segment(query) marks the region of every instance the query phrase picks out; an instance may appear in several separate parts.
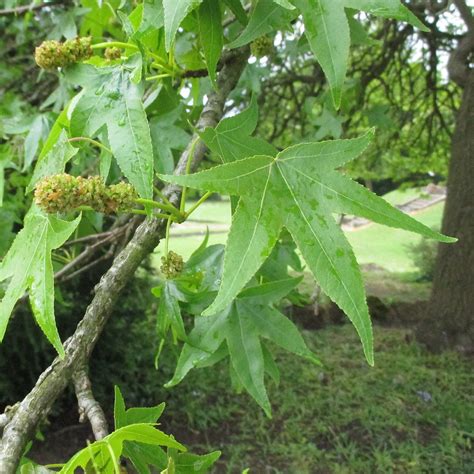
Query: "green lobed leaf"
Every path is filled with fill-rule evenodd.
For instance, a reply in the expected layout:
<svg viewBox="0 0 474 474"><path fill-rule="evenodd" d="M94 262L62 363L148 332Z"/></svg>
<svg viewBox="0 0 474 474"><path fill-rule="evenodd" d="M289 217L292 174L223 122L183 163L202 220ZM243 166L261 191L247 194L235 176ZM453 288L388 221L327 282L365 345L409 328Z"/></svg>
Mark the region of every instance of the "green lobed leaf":
<svg viewBox="0 0 474 474"><path fill-rule="evenodd" d="M320 64L329 82L334 105L337 109L341 103L342 91L348 65L350 42L350 31L348 21L344 9L343 0L292 0L303 15L305 27L305 34L316 58Z"/></svg>
<svg viewBox="0 0 474 474"><path fill-rule="evenodd" d="M125 441L124 445L123 456L129 459L133 464L138 473L143 474L147 474L151 473L149 466L154 466L161 470L165 468L168 462L168 458L164 450L159 447L135 442L133 443Z"/></svg>
<svg viewBox="0 0 474 474"><path fill-rule="evenodd" d="M350 29L350 35L351 45L355 45L368 46L377 44L377 40L372 38L367 30L353 15L359 13L350 9L346 9L346 13Z"/></svg>
<svg viewBox="0 0 474 474"><path fill-rule="evenodd" d="M287 9L292 10L295 8L288 0L273 0L275 3Z"/></svg>
<svg viewBox="0 0 474 474"><path fill-rule="evenodd" d="M246 25L248 21L246 12L242 5L241 1L239 0L224 0L224 1L235 16L238 21L243 25Z"/></svg>
<svg viewBox="0 0 474 474"><path fill-rule="evenodd" d="M68 114L69 110L73 107L78 99L77 95L76 97L72 99L65 109L60 113L52 127L48 136L44 143L41 151L37 160L40 161L49 153L56 143L63 129L67 129L69 126L69 121Z"/></svg>
<svg viewBox="0 0 474 474"><path fill-rule="evenodd" d="M64 356L64 350L56 326L54 312L54 277L51 256L52 250L59 248L72 234L81 220L81 216L70 222L62 220L52 216L47 216L33 206L25 218L24 227L17 235L9 251L0 265L0 281L10 279L4 296L0 303L0 341L3 339L9 319L17 301L29 290L29 297L34 316L40 327L60 356Z"/></svg>
<svg viewBox="0 0 474 474"><path fill-rule="evenodd" d="M261 338L267 338L287 350L316 362L316 358L307 347L296 326L287 318L268 303L278 301L293 289L301 279L287 279L282 281L250 287L242 292L233 303L222 311L212 316L196 316L194 329L190 332L181 352L173 379L165 386L170 387L180 382L192 368L212 365L229 355L231 363L231 371L238 386L243 386L270 417L271 410L264 383L264 373L269 372L274 379L278 373L270 354L263 346Z"/></svg>
<svg viewBox="0 0 474 474"><path fill-rule="evenodd" d="M160 0L148 0L143 3L143 10L142 19L139 27L137 31L140 35L143 35L159 29L163 27L164 23L164 13L163 2Z"/></svg>
<svg viewBox="0 0 474 474"><path fill-rule="evenodd" d="M345 9L352 9L365 12L387 18L392 18L410 23L424 31L429 31L423 23L406 7L398 0L291 0L303 16L306 37L315 56L327 77L335 107L339 109L348 64L351 35L349 24L346 14ZM357 23L351 18L352 27L357 27Z"/></svg>
<svg viewBox="0 0 474 474"><path fill-rule="evenodd" d="M101 440L91 444L76 454L65 464L61 470L61 474L74 474L78 468L86 469L88 465L92 460L106 472L105 466L112 467L121 456L125 442L137 442L155 446L163 446L186 452L186 448L171 437L156 429L152 424L142 423L138 423L120 428L115 431ZM110 450L116 458L113 459Z"/></svg>
<svg viewBox="0 0 474 474"><path fill-rule="evenodd" d="M210 471L209 470L221 456L221 451L215 451L205 455L197 455L190 453L178 453L175 459L176 474L204 474Z"/></svg>
<svg viewBox="0 0 474 474"><path fill-rule="evenodd" d="M138 423L156 423L163 412L165 407L164 402L154 407L134 408L126 409L124 400L119 387L115 386L115 393L114 414L115 424L115 429ZM162 468L166 465L167 457L163 450L160 448L137 442L124 441L123 456L128 457L140 473L149 473L148 464Z"/></svg>
<svg viewBox="0 0 474 474"><path fill-rule="evenodd" d="M192 10L200 5L203 0L163 0L164 16L165 42L167 51L170 51L173 45L177 31L183 20Z"/></svg>
<svg viewBox="0 0 474 474"><path fill-rule="evenodd" d="M4 189L5 178L4 171L6 163L6 156L4 156L0 155L0 207L3 207Z"/></svg>
<svg viewBox="0 0 474 474"><path fill-rule="evenodd" d="M221 286L214 302L203 314L211 315L227 307L269 256L283 226L288 229L299 248L306 262L323 290L348 316L353 323L361 339L368 363L373 365L373 338L362 279L354 254L346 238L332 216L333 212L348 212L367 217L379 223L394 226L445 242L454 242L453 238L444 236L423 225L352 181L349 177L338 173L334 170L360 155L372 140L373 130L356 139L305 143L287 148L275 156L256 156L225 164L193 175L181 176L161 176L165 181L215 192L242 196L234 215L228 239Z"/></svg>
<svg viewBox="0 0 474 474"><path fill-rule="evenodd" d="M26 192L31 192L38 181L45 177L65 172L66 163L76 155L79 149L72 146L68 139L66 131L62 128L56 142L48 152L41 158L37 162L31 179L26 189Z"/></svg>
<svg viewBox="0 0 474 474"><path fill-rule="evenodd" d="M252 12L247 25L240 35L227 46L230 48L236 48L245 45L262 36L277 30L284 28L286 29L290 23L296 16L295 10L289 10L279 5L272 0L258 0Z"/></svg>
<svg viewBox="0 0 474 474"><path fill-rule="evenodd" d="M390 18L409 23L421 30L426 32L430 31L407 7L402 4L400 0L343 0L345 7L363 11L381 17Z"/></svg>
<svg viewBox="0 0 474 474"><path fill-rule="evenodd" d="M274 360L273 356L265 344L262 344L262 350L264 361L265 372L269 375L276 385L279 385L280 381L280 372L278 367Z"/></svg>
<svg viewBox="0 0 474 474"><path fill-rule="evenodd" d="M213 153L216 153L226 163L258 154L269 155L274 155L277 151L271 144L259 138L250 136L254 131L258 122L258 109L256 97L253 96L249 107L239 114L224 119L214 128L207 128L199 135Z"/></svg>
<svg viewBox="0 0 474 474"><path fill-rule="evenodd" d="M126 414L126 409L125 402L119 387L115 385L114 390L115 399L114 397L114 424L116 429L120 428L127 425Z"/></svg>
<svg viewBox="0 0 474 474"><path fill-rule="evenodd" d="M73 110L70 125L71 133L75 136L94 137L103 126L107 128L109 143L115 158L123 173L141 196L147 199L152 199L153 165L153 151L149 127L142 100L143 91L141 87L133 82L131 77L136 65L131 58L128 64L112 67L96 68L89 65L77 65L70 68L67 72L68 76L71 81L84 87L84 91Z"/></svg>
<svg viewBox="0 0 474 474"><path fill-rule="evenodd" d="M251 287L244 290L240 293L239 297L243 300L257 304L268 304L277 303L289 293L302 281L303 277L299 277L297 278L289 278L277 281L273 281L261 284L258 286Z"/></svg>
<svg viewBox="0 0 474 474"><path fill-rule="evenodd" d="M166 280L162 286L160 294L160 300L157 317L157 325L158 335L161 339L165 338L170 327L173 333L174 340L186 340L186 335L184 325L178 301L174 293L174 282L172 281Z"/></svg>
<svg viewBox="0 0 474 474"><path fill-rule="evenodd" d="M165 402L153 407L142 407L126 409L124 399L118 386L115 386L114 418L115 422L115 428L117 429L126 426L139 423L156 423L165 409Z"/></svg>
<svg viewBox="0 0 474 474"><path fill-rule="evenodd" d="M238 302L231 310L228 320L225 334L232 365L242 385L264 410L267 416L271 417L271 408L270 404L264 383L264 363L263 354L258 334L254 331L253 322L246 317L244 311L249 308L241 307Z"/></svg>
<svg viewBox="0 0 474 474"><path fill-rule="evenodd" d="M207 67L211 81L216 84L216 70L223 46L223 37L222 16L219 2L212 0L203 0L198 10L199 35L203 53L205 58Z"/></svg>
<svg viewBox="0 0 474 474"><path fill-rule="evenodd" d="M173 172L175 165L172 150L183 150L189 142L190 138L189 134L181 127L174 125L181 113L181 108L179 107L170 112L162 115L157 116L151 119L150 124L150 129L154 155L155 157L155 168L159 173L163 172L169 174Z"/></svg>
<svg viewBox="0 0 474 474"><path fill-rule="evenodd" d="M24 143L24 160L23 171L27 170L33 162L42 140L44 136L48 134L49 126L48 121L44 115L38 115L33 121L30 127Z"/></svg>

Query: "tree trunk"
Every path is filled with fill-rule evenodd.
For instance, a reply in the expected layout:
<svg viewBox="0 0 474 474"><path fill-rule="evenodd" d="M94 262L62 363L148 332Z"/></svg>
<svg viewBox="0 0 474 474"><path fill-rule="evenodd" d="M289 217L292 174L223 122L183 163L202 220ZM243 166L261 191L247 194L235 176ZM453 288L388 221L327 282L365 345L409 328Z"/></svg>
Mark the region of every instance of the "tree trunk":
<svg viewBox="0 0 474 474"><path fill-rule="evenodd" d="M474 353L474 71L470 71L463 82L464 92L460 109L458 113L455 131L452 144L452 152L447 187L448 191L442 226L442 233L456 237L460 240L454 244L440 244L436 264L432 293L425 317L417 331L418 339L431 349L437 351L449 348L468 353Z"/></svg>

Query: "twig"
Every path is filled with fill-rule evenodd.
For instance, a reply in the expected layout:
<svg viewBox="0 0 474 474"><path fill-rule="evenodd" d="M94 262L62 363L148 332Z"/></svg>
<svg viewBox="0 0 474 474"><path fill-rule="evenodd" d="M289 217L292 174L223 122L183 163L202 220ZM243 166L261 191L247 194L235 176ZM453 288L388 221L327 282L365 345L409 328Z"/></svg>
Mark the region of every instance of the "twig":
<svg viewBox="0 0 474 474"><path fill-rule="evenodd" d="M472 70L470 66L469 58L474 50L474 19L466 3L462 0L455 0L455 4L459 11L468 29L467 33L464 36L459 42L457 46L450 55L448 63L448 70L450 78L460 87L464 87Z"/></svg>
<svg viewBox="0 0 474 474"><path fill-rule="evenodd" d="M94 244L85 248L80 254L55 274L55 279L59 280L65 275L73 268L79 264L90 260L97 250L105 244L111 241L116 239L121 233L115 232Z"/></svg>
<svg viewBox="0 0 474 474"><path fill-rule="evenodd" d="M473 16L471 8L470 8L465 0L454 0L454 3L467 27L469 31L470 31L474 30L474 16Z"/></svg>
<svg viewBox="0 0 474 474"><path fill-rule="evenodd" d="M109 259L113 256L115 248L113 244L105 254L75 271L65 276L61 279L61 283L64 283L68 281L72 280L81 274L89 270L100 263Z"/></svg>
<svg viewBox="0 0 474 474"><path fill-rule="evenodd" d="M68 142L76 142L85 141L90 143L104 150L113 155L113 154L112 150L96 140L92 139L88 137L84 137L80 136L82 137L76 137L70 138L69 137Z"/></svg>
<svg viewBox="0 0 474 474"><path fill-rule="evenodd" d="M88 235L83 237L68 241L63 245L66 246L71 246L73 245L87 243L92 241L96 241L108 236L112 233L111 231L107 231L101 233Z"/></svg>
<svg viewBox="0 0 474 474"><path fill-rule="evenodd" d="M85 369L81 368L74 373L72 377L79 407L79 422L84 424L87 418L90 423L96 440L102 439L108 435L108 425L103 411L100 405L95 399L92 390L92 385Z"/></svg>
<svg viewBox="0 0 474 474"><path fill-rule="evenodd" d="M40 10L44 8L51 7L55 7L66 6L65 2L59 1L55 1L51 2L47 2L35 5L30 4L30 5L21 6L10 8L0 10L0 16L14 15L18 15L27 13L31 11Z"/></svg>

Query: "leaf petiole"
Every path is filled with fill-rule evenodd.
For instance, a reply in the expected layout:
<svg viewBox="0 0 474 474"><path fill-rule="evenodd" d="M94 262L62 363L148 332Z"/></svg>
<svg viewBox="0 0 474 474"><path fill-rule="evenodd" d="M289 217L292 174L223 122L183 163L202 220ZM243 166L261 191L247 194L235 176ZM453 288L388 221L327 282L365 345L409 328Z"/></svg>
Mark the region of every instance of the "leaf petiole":
<svg viewBox="0 0 474 474"><path fill-rule="evenodd" d="M154 60L156 62L152 63L152 67L160 68L165 70L173 76L174 76L177 71L176 71L174 67L169 64L163 59L158 55L150 52L150 55Z"/></svg>
<svg viewBox="0 0 474 474"><path fill-rule="evenodd" d="M146 77L145 80L147 81L151 81L160 79L173 76L170 74L166 73L164 74L160 74L152 76Z"/></svg>
<svg viewBox="0 0 474 474"><path fill-rule="evenodd" d="M169 205L174 207L172 204L164 194L158 187L154 186L154 190L157 195L163 200L163 202Z"/></svg>
<svg viewBox="0 0 474 474"><path fill-rule="evenodd" d="M164 203L160 203L156 201L142 198L136 198L135 202L144 206L149 206L162 209L162 210L167 211L174 215L178 218L182 218L183 214L175 207L173 205Z"/></svg>
<svg viewBox="0 0 474 474"><path fill-rule="evenodd" d="M138 50L138 46L134 45L135 44L121 42L117 41L114 41L110 42L106 42L98 43L94 45L91 46L92 49L104 49L114 47L126 49L129 49Z"/></svg>
<svg viewBox="0 0 474 474"><path fill-rule="evenodd" d="M185 217L187 218L203 203L213 194L215 194L212 192L207 192L186 212L185 213Z"/></svg>
<svg viewBox="0 0 474 474"><path fill-rule="evenodd" d="M168 256L169 250L170 231L171 223L171 218L169 218L166 227L165 247L165 256Z"/></svg>
<svg viewBox="0 0 474 474"><path fill-rule="evenodd" d="M113 154L112 150L107 147L101 143L95 140L88 137L74 137L69 139L68 138L68 142L73 142L86 141L110 153L111 154Z"/></svg>
<svg viewBox="0 0 474 474"><path fill-rule="evenodd" d="M195 148L200 138L198 135L191 143L185 171L186 175L190 173L192 161L193 161ZM183 214L184 213L186 198L187 191L187 187L185 186L184 185L182 192L180 206L180 210Z"/></svg>

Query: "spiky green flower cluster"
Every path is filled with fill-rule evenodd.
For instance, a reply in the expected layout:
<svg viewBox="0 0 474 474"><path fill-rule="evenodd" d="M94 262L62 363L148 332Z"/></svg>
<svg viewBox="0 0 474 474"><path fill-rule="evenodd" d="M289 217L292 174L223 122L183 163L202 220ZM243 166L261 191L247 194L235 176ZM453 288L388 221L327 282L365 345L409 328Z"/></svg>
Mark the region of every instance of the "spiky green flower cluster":
<svg viewBox="0 0 474 474"><path fill-rule="evenodd" d="M90 58L93 53L91 46L91 37L76 37L78 38L68 40L63 43L53 40L47 40L40 44L35 50L35 61L39 67L49 70L67 66Z"/></svg>
<svg viewBox="0 0 474 474"><path fill-rule="evenodd" d="M182 256L170 250L167 255L161 257L162 264L160 268L161 272L164 274L167 279L172 279L178 276L182 271L184 267L184 264Z"/></svg>
<svg viewBox="0 0 474 474"><path fill-rule="evenodd" d="M271 56L275 50L273 40L268 36L261 36L253 41L251 44L251 54L256 57L261 58L267 56Z"/></svg>
<svg viewBox="0 0 474 474"><path fill-rule="evenodd" d="M120 59L122 53L120 48L114 47L110 47L105 49L104 53L104 57L109 61L117 59Z"/></svg>
<svg viewBox="0 0 474 474"><path fill-rule="evenodd" d="M36 185L35 192L35 203L48 213L55 213L59 212L63 213L70 212L82 206L87 206L99 212L108 214L118 212L126 212L132 210L135 204L135 200L138 196L134 188L130 184L122 182L115 185L107 186L101 178L97 176L87 178L79 177L75 177L65 173L44 178Z"/></svg>

